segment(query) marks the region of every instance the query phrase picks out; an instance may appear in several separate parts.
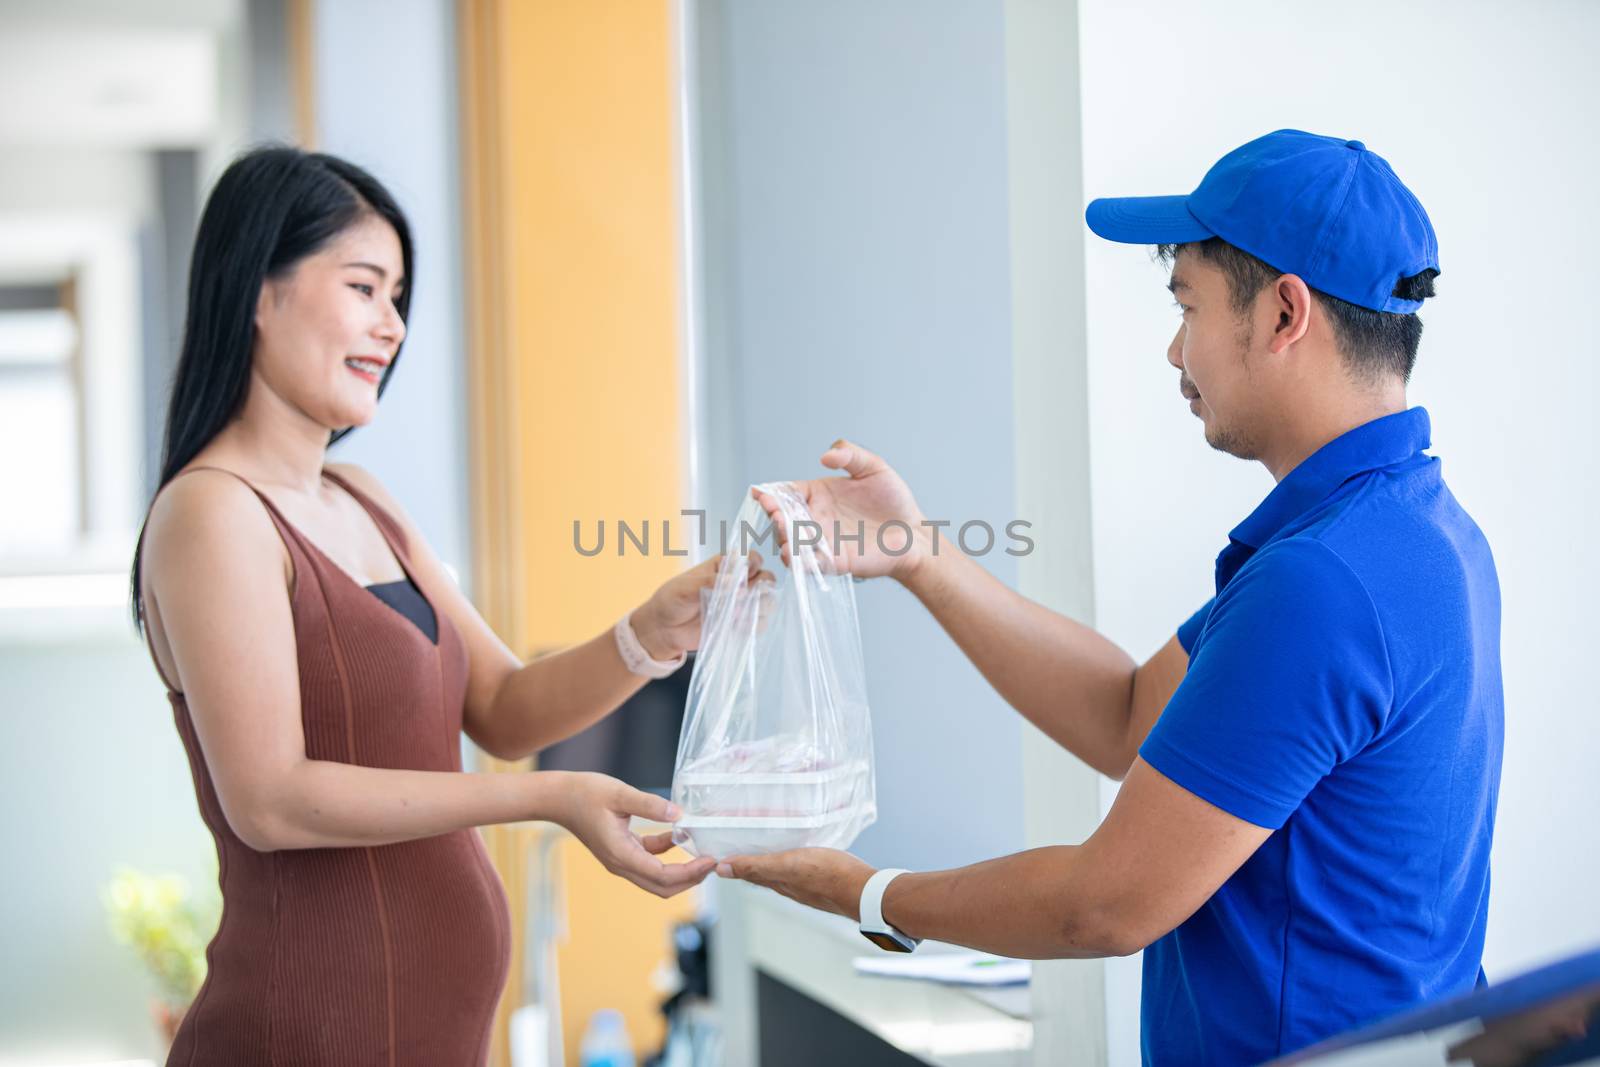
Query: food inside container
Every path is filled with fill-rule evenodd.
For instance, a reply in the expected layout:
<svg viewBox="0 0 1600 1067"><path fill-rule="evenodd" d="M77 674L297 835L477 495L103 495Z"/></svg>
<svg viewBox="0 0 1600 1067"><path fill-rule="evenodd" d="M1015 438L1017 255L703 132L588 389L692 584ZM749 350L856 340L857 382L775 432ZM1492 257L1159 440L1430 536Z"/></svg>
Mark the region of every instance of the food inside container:
<svg viewBox="0 0 1600 1067"><path fill-rule="evenodd" d="M821 839L848 841L876 816L870 784L871 768L867 759L834 762L818 755L814 746L792 735L780 735L733 746L684 765L677 777L674 789L684 812L674 839L696 854L717 856L762 853L819 843Z"/></svg>
<svg viewBox="0 0 1600 1067"><path fill-rule="evenodd" d="M692 855L723 858L741 855L757 855L803 847L845 847L859 832L860 827L871 823L875 817L875 808L841 809L821 815L803 816L684 816L676 825L673 839Z"/></svg>
<svg viewBox="0 0 1600 1067"><path fill-rule="evenodd" d="M817 756L815 747L791 736L778 736L733 746L719 753L684 764L677 777L679 804L686 813L696 815L772 817L818 815L850 806L862 797L870 767L864 758L840 762Z"/></svg>

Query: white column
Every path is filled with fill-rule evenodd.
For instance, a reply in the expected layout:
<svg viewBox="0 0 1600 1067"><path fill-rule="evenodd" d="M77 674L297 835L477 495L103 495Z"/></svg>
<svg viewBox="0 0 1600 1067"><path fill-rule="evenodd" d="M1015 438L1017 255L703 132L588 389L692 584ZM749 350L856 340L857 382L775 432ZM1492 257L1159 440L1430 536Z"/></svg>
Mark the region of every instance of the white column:
<svg viewBox="0 0 1600 1067"><path fill-rule="evenodd" d="M1032 522L1035 551L1019 560L1018 583L1023 594L1085 623L1093 623L1092 545L1088 418L1077 7L1073 0L1007 0L1005 13L1013 366L1015 397L1014 442L1018 517ZM1104 1065L1106 1056L1104 963L1098 961L1050 961L1035 965L1032 987L1033 1063ZM1100 818L1098 774L1029 725L1022 740L1025 834L1028 847L1079 843L1095 829Z"/></svg>

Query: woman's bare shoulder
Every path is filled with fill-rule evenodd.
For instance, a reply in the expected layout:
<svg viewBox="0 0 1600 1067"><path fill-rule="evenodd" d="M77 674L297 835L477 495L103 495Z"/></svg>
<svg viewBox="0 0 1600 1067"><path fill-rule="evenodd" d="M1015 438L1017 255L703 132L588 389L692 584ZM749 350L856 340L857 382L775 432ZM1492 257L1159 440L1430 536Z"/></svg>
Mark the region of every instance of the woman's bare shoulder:
<svg viewBox="0 0 1600 1067"><path fill-rule="evenodd" d="M170 568L182 568L204 559L265 560L278 567L278 553L263 554L263 550L280 541L270 516L252 489L239 478L218 469L195 470L174 479L160 491L151 510L144 536L145 557L150 570L146 585L155 583Z"/></svg>

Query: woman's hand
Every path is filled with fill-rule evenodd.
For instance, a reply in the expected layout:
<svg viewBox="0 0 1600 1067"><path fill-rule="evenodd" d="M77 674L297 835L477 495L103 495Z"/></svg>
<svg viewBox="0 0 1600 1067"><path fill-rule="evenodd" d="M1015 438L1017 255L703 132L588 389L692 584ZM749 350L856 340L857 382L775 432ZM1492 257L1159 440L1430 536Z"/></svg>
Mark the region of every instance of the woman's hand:
<svg viewBox="0 0 1600 1067"><path fill-rule="evenodd" d="M661 897L669 897L700 883L715 867L715 861L706 856L686 863L664 863L657 857L673 847L670 832L641 837L629 830L630 817L635 816L669 824L682 813L666 799L644 792L606 775L582 772L536 772L562 775L570 780L562 783L562 799L552 819L577 837L605 869Z"/></svg>
<svg viewBox="0 0 1600 1067"><path fill-rule="evenodd" d="M686 571L663 584L644 605L634 611L630 619L637 637L651 658L667 662L698 647L702 622L701 591L714 585L724 555L719 554ZM761 569L762 556L753 549L748 556L749 581L774 580L773 573Z"/></svg>

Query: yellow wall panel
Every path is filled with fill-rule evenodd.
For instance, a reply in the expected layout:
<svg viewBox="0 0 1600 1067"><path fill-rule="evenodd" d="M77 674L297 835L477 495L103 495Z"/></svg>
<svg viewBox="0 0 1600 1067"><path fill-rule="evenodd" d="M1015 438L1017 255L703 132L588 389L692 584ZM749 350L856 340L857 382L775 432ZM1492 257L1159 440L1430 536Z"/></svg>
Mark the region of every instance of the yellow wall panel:
<svg viewBox="0 0 1600 1067"><path fill-rule="evenodd" d="M660 521L676 518L684 497L680 399L672 25L669 0L460 0L469 238L468 304L473 308L473 396L475 594L493 624L524 655L586 640L642 600L685 562L660 553ZM592 1012L606 1006L622 1010L639 1052L658 1046L662 1033L651 974L668 959L670 925L693 914L692 893L665 902L608 874L574 841L562 847L568 938L559 951L562 1019L569 1064L577 1064L579 1039ZM516 907L529 837L507 827L487 834ZM617 557L615 521L652 524L651 555ZM572 523L582 521L587 546L604 519L608 551L590 559L574 550ZM509 985L506 1008L521 1000L520 962ZM503 1036L496 1043L495 1064L507 1063Z"/></svg>
<svg viewBox="0 0 1600 1067"><path fill-rule="evenodd" d="M511 143L505 147L514 181L513 248L517 261L512 342L522 370L517 420L527 487L522 535L529 568L526 608L530 639L538 646L564 645L589 637L639 601L682 565L653 547L649 557L615 555L615 519L673 518L683 503L680 413L670 11L666 0L540 0L508 5L507 29L513 56L506 100ZM607 552L585 559L572 548L572 522L582 521L589 545L601 519L609 526Z"/></svg>

